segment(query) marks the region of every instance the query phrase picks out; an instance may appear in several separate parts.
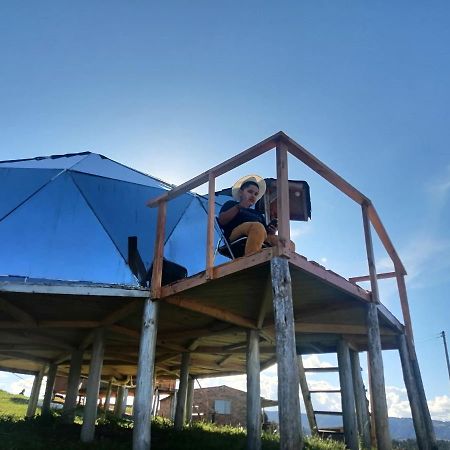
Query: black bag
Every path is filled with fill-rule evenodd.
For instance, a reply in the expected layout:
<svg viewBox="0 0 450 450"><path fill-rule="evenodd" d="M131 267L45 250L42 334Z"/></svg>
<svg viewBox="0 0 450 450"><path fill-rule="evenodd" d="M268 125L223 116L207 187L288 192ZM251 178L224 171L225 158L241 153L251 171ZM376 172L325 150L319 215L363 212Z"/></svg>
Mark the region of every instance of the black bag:
<svg viewBox="0 0 450 450"><path fill-rule="evenodd" d="M163 257L162 283L161 281L162 286L169 284L173 282L187 277L187 269L179 264L172 262ZM153 269L153 264L152 264L147 274L146 281L151 282L152 273Z"/></svg>

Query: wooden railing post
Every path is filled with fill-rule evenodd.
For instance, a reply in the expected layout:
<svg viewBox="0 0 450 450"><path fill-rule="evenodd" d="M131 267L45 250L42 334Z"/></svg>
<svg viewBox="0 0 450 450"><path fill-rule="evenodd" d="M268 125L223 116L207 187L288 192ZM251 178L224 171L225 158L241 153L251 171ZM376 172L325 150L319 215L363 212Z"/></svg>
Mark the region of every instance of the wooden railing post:
<svg viewBox="0 0 450 450"><path fill-rule="evenodd" d="M277 143L276 152L277 184L277 204L278 226L278 235L279 239L278 250L280 255L289 256L290 242L290 227L289 220L290 216L289 205L288 167L287 152L287 147L285 143L281 141Z"/></svg>
<svg viewBox="0 0 450 450"><path fill-rule="evenodd" d="M373 247L368 212L368 203L362 203L362 213L366 248L372 295L372 301L368 306L367 320L368 332L368 355L371 378L371 392L372 412L374 416L375 432L379 450L391 449L392 445L389 432L388 415L384 376L381 342L378 317L378 309L377 304L380 304Z"/></svg>
<svg viewBox="0 0 450 450"><path fill-rule="evenodd" d="M412 327L412 323L410 313L408 300L404 276L396 267L396 277L399 294L401 308L404 322L406 330L406 334L408 339L408 345L410 348L414 341ZM409 351L413 350L411 347Z"/></svg>
<svg viewBox="0 0 450 450"><path fill-rule="evenodd" d="M167 202L162 200L159 204L157 222L156 237L154 254L153 263L153 267L151 283L151 298L156 299L160 297L161 292L161 288L163 264L164 248L165 228L166 218Z"/></svg>
<svg viewBox="0 0 450 450"><path fill-rule="evenodd" d="M214 249L214 231L215 209L215 178L214 173L211 172L209 175L208 198L208 208L207 231L206 260L206 275L207 279L213 279Z"/></svg>

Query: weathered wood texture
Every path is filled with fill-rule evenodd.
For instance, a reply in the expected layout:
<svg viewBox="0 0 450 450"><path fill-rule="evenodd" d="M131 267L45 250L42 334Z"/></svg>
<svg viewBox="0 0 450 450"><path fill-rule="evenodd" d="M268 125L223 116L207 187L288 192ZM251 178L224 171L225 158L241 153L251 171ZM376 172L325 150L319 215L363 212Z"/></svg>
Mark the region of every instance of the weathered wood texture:
<svg viewBox="0 0 450 450"><path fill-rule="evenodd" d="M109 411L111 402L112 384L112 380L111 378L108 382L107 388L105 396L104 410L105 416Z"/></svg>
<svg viewBox="0 0 450 450"><path fill-rule="evenodd" d="M160 297L161 290L162 274L163 266L164 246L167 205L165 201L164 201L159 204L157 220L156 235L153 264L151 283L151 297L155 299Z"/></svg>
<svg viewBox="0 0 450 450"><path fill-rule="evenodd" d="M296 352L291 281L287 258L275 257L271 261L271 266L273 297L273 302L276 336L276 352L278 367L278 389L280 436L280 450L291 450L302 448L303 440L301 425L299 395L299 381Z"/></svg>
<svg viewBox="0 0 450 450"><path fill-rule="evenodd" d="M190 360L191 356L189 352L184 352L181 357L180 378L179 386L178 395L175 414L174 427L177 430L182 430L185 420L186 405L188 385Z"/></svg>
<svg viewBox="0 0 450 450"><path fill-rule="evenodd" d="M50 415L51 410L50 408L56 376L57 368L57 364L50 364L47 375L47 380L45 392L42 407L42 415Z"/></svg>
<svg viewBox="0 0 450 450"><path fill-rule="evenodd" d="M278 245L280 254L284 253L290 247L289 202L288 169L287 146L282 142L278 142L276 149L277 184L277 205L278 227Z"/></svg>
<svg viewBox="0 0 450 450"><path fill-rule="evenodd" d="M260 384L260 366L259 343L259 334L257 330L251 330L247 332L247 357L246 361L247 371L247 450L261 450L261 407Z"/></svg>
<svg viewBox="0 0 450 450"><path fill-rule="evenodd" d="M35 415L36 411L39 394L45 369L44 365L39 372L35 375L29 400L26 415L26 417L32 417Z"/></svg>
<svg viewBox="0 0 450 450"><path fill-rule="evenodd" d="M213 279L214 252L214 231L215 209L215 181L214 174L210 172L209 176L208 193L208 214L207 227L206 264L206 273L207 279Z"/></svg>
<svg viewBox="0 0 450 450"><path fill-rule="evenodd" d="M355 397L355 404L357 417L358 431L361 443L364 449L371 449L370 422L368 404L365 389L361 373L360 361L358 352L350 350L350 356L352 371L353 386Z"/></svg>
<svg viewBox="0 0 450 450"><path fill-rule="evenodd" d="M398 288L403 318L406 329L406 333L412 344L414 341L412 326L412 323L410 313L406 287L404 275L398 272L397 271L396 277Z"/></svg>
<svg viewBox="0 0 450 450"><path fill-rule="evenodd" d="M425 422L422 412L420 397L418 391L411 360L406 341L405 334L398 337L399 347L399 351L401 362L404 381L407 392L410 405L417 442L419 449L426 450L433 448L428 440Z"/></svg>
<svg viewBox="0 0 450 450"><path fill-rule="evenodd" d="M371 393L372 413L374 417L376 439L379 450L387 450L392 448L392 444L389 431L387 402L386 397L383 364L379 328L377 304L373 303L368 306L368 313L367 317L368 327L368 355L371 377Z"/></svg>
<svg viewBox="0 0 450 450"><path fill-rule="evenodd" d="M343 418L344 435L346 446L352 450L358 450L358 439L357 424L355 406L355 400L353 386L353 381L350 358L349 347L347 343L342 339L338 341L337 354L339 370L339 375L341 390L341 398Z"/></svg>
<svg viewBox="0 0 450 450"><path fill-rule="evenodd" d="M189 377L188 382L188 388L186 400L186 424L190 424L192 420L193 404L194 386L195 380L193 377Z"/></svg>
<svg viewBox="0 0 450 450"><path fill-rule="evenodd" d="M412 362L412 366L416 383L417 388L420 400L420 404L426 428L427 434L427 438L433 449L437 449L436 439L433 425L427 401L422 379L420 370L416 356L411 351L409 347L408 350L410 353L410 358ZM410 346L413 348L415 347L412 345Z"/></svg>
<svg viewBox="0 0 450 450"><path fill-rule="evenodd" d="M309 389L306 377L306 373L304 367L302 357L300 354L297 359L300 385L302 393L306 411L307 416L310 428L313 435L317 433L317 422L315 417L314 410L311 397L311 392Z"/></svg>
<svg viewBox="0 0 450 450"><path fill-rule="evenodd" d="M81 367L83 355L83 350L74 350L71 355L70 369L69 372L67 390L62 412L62 422L68 424L73 423L75 416L75 411L77 403L78 392L81 372Z"/></svg>
<svg viewBox="0 0 450 450"><path fill-rule="evenodd" d="M114 416L118 418L122 417L124 409L124 395L125 387L121 385L120 384L117 388L116 393L116 399L114 409Z"/></svg>
<svg viewBox="0 0 450 450"><path fill-rule="evenodd" d="M150 450L150 428L151 404L153 389L153 379L155 352L157 329L158 304L150 298L145 299L144 307L139 354L139 360L136 381L136 386L133 415L134 417L133 440L133 450Z"/></svg>
<svg viewBox="0 0 450 450"><path fill-rule="evenodd" d="M94 441L95 431L95 424L97 416L97 407L101 377L104 349L104 329L96 329L92 349L91 360L88 379L86 393L86 401L80 437L81 441L86 443Z"/></svg>

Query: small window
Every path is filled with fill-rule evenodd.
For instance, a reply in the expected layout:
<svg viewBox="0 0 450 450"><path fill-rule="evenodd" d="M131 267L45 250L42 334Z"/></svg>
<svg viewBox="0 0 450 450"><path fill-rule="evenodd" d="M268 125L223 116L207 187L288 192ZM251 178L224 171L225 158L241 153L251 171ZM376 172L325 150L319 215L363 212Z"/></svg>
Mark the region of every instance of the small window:
<svg viewBox="0 0 450 450"><path fill-rule="evenodd" d="M227 400L215 400L214 407L215 412L219 414L231 414L231 401Z"/></svg>

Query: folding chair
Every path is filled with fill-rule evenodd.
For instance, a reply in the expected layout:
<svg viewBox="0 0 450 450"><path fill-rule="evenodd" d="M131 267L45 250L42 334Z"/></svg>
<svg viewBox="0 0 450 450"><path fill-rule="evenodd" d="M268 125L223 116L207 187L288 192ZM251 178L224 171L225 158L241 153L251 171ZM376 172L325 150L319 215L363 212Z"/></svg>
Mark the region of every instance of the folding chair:
<svg viewBox="0 0 450 450"><path fill-rule="evenodd" d="M247 236L241 237L230 243L226 238L216 216L215 218L215 224L216 230L220 237L218 241L216 249L215 254L219 253L221 255L228 258L233 259L243 256L245 252L245 247L247 239Z"/></svg>

